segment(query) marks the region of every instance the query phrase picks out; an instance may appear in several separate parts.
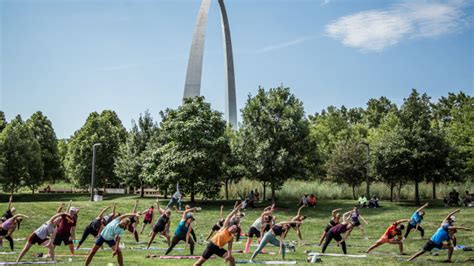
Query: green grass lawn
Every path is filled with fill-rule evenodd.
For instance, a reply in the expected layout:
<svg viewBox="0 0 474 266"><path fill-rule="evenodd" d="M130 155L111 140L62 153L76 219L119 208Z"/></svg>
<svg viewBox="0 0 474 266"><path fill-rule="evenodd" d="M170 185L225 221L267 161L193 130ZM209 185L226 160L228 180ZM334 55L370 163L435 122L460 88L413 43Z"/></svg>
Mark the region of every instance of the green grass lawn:
<svg viewBox="0 0 474 266"><path fill-rule="evenodd" d="M20 230L14 233L13 238L25 238L35 229L52 216L61 201L66 202L72 199L73 205L81 209L75 238L80 238L85 227L97 214L101 208L110 205L115 201L118 205L117 210L122 213L128 212L132 209L135 197L130 196L126 197L108 196L104 202L90 203L86 195L25 195L15 196L14 203L18 213L27 214L30 218L23 222ZM349 254L360 254L378 239L392 221L404 218L409 218L417 207L410 203L396 203L382 202L383 207L379 209L363 209L361 213L369 223L365 228L371 240L364 240L360 230L355 228L347 242ZM302 213L309 217L302 226L303 239L305 243L318 243L322 231L329 219L331 210L335 208L343 208L345 212L352 207L353 202L345 200L319 201L317 207L303 209ZM163 255L164 251L130 250L131 247L145 246L135 244L132 235L127 232L123 240L126 246L123 250L125 265L191 265L195 261L187 260L171 260L149 259L145 258L149 253ZM321 257L324 264L369 264L373 265L388 264L409 264L396 259L398 246L387 244L375 250L384 254L369 254L367 258L355 258ZM230 211L233 202L202 202L194 206L200 206L204 209L195 215L196 221L195 230L198 238L202 239L207 235L208 231L218 218L220 204L224 203L226 212ZM443 207L441 201L431 202L422 225L426 232L425 238L429 238L437 229L441 221L453 208ZM296 214L296 203L277 203L275 215L278 221L286 220ZM309 250L320 252L322 247L314 246L297 246L296 253L287 253L287 260L295 260L300 264L306 264L307 256L305 252ZM405 252L411 255L420 249L426 241L421 239L419 232L413 232L404 244ZM474 209L462 208L461 212L456 215L458 225L474 228ZM243 232L247 232L249 227L260 213L264 206L262 203L258 208L246 210L246 215L243 219ZM110 251L99 251L91 264L98 265L117 264ZM454 251L453 260L458 263L472 264L474 259L474 251ZM446 259L447 251L439 251L439 257L426 254L418 259L416 263L426 264L439 263ZM458 231L457 236L459 245L474 246L474 232ZM76 265L82 265L85 259L86 251L78 251L79 256L73 258L73 262L68 262L69 256L58 257L59 264ZM23 260L32 260L34 255L39 252L47 252L45 248L36 246L29 251ZM147 208L153 203L154 199L140 199L139 210L143 210ZM259 254L255 260L280 260L279 255L267 255ZM0 255L0 261L14 261L17 255ZM219 258L209 260L205 265L223 265L223 261ZM0 211L4 211L6 207L7 195L1 195ZM234 250L242 250L247 239L243 238L240 243L234 243ZM15 251L19 252L25 244L25 240L15 241ZM70 254L66 246L56 248L56 253L65 255ZM179 219L179 215L173 212L171 230L173 231ZM198 244L195 251L195 255L200 255L205 248L205 244ZM326 253L342 253L339 247L330 246ZM234 254L237 260L249 259L250 254ZM140 242L148 241L149 226L141 237ZM297 240L296 234L291 230L286 241ZM154 246L166 248L166 244L158 238ZM173 251L170 255L188 255L188 251ZM94 240L90 237L83 247L91 247ZM9 251L8 242L4 240L2 251ZM278 248L269 245L266 250L276 252ZM176 247L184 247L183 243ZM167 204L163 199L162 204Z"/></svg>

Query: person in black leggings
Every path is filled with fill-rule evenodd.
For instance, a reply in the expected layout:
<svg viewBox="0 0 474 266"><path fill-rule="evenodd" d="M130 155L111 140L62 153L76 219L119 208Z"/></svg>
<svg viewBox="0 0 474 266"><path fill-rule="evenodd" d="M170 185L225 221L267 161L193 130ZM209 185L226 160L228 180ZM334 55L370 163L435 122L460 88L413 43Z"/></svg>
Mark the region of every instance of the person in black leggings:
<svg viewBox="0 0 474 266"><path fill-rule="evenodd" d="M168 233L169 229L170 223L171 210L168 209L164 210L160 207L158 199L157 198L156 205L157 203L157 208L160 213L160 217L155 224L152 229L152 234L147 246L147 250L149 248L157 234L160 233L167 239L168 246L170 246L170 237Z"/></svg>
<svg viewBox="0 0 474 266"><path fill-rule="evenodd" d="M194 220L193 216L188 214L195 210L195 208L191 208L186 210L182 212L182 218L178 225L178 226L175 231L175 235L173 237L171 241L171 244L164 255L168 255L180 241L185 241L186 245L189 244L190 248L190 254L193 255L194 251L194 240L190 237L190 233L192 229L192 223Z"/></svg>
<svg viewBox="0 0 474 266"><path fill-rule="evenodd" d="M76 248L78 250L80 247L82 245L89 235L94 235L92 236L97 237L102 229L106 224L106 220L103 217L103 215L110 207L111 206L104 208L97 216L94 220L92 220L90 224L86 226L86 227L80 240Z"/></svg>
<svg viewBox="0 0 474 266"><path fill-rule="evenodd" d="M325 253L327 247L333 238L334 238L341 247L344 254L347 254L347 250L345 241L348 235L347 233L352 229L353 225L349 221L349 217L351 214L351 212L348 212L343 215L343 223L333 226L328 232L325 238L325 242L322 248L322 253ZM345 233L344 237L342 237L343 232L344 233Z"/></svg>
<svg viewBox="0 0 474 266"><path fill-rule="evenodd" d="M404 241L408 236L411 230L417 230L421 232L421 237L424 238L424 230L420 225L422 221L425 214L424 208L428 207L428 203L426 203L414 212L409 221L408 226L403 239Z"/></svg>

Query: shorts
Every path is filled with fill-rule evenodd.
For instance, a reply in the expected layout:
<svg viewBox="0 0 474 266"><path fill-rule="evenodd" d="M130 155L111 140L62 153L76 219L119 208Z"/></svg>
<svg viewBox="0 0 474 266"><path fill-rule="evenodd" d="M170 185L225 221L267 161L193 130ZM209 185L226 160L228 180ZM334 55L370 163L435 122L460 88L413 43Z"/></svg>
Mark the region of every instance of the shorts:
<svg viewBox="0 0 474 266"><path fill-rule="evenodd" d="M135 231L135 225L134 224L130 224L127 229L128 229L129 232L134 233Z"/></svg>
<svg viewBox="0 0 474 266"><path fill-rule="evenodd" d="M2 228L1 230L0 228L0 236L6 236L8 234L8 230L6 230Z"/></svg>
<svg viewBox="0 0 474 266"><path fill-rule="evenodd" d="M210 242L207 247L204 251L202 255L203 258L207 260L208 259L214 254L222 258L227 251L226 249L220 248L216 245L211 242Z"/></svg>
<svg viewBox="0 0 474 266"><path fill-rule="evenodd" d="M66 245L70 245L74 243L70 240L71 235L66 235L56 234L56 235L53 241L53 245L58 246L60 246L62 242L63 243Z"/></svg>
<svg viewBox="0 0 474 266"><path fill-rule="evenodd" d="M100 246L102 246L105 241L109 246L110 247L112 247L116 245L116 244L115 240L106 240L100 235L97 239L95 243L95 245Z"/></svg>
<svg viewBox="0 0 474 266"><path fill-rule="evenodd" d="M353 221L352 223L354 227L357 227L361 225L360 221L354 221L356 222Z"/></svg>
<svg viewBox="0 0 474 266"><path fill-rule="evenodd" d="M248 236L249 238L253 238L251 237L255 236L259 238L261 236L260 231L255 228L256 227L252 227L249 229Z"/></svg>
<svg viewBox="0 0 474 266"><path fill-rule="evenodd" d="M30 243L32 245L36 244L40 245L44 243L44 242L48 240L48 238L42 239L37 236L36 233L32 233L28 238L28 243Z"/></svg>
<svg viewBox="0 0 474 266"><path fill-rule="evenodd" d="M431 240L430 240L424 245L423 250L426 251L430 251L434 249L435 248L441 249L443 246L442 242L441 244L437 244Z"/></svg>
<svg viewBox="0 0 474 266"><path fill-rule="evenodd" d="M161 224L158 224L158 223L154 225L153 228L153 232L155 233L159 233L165 231L165 226Z"/></svg>
<svg viewBox="0 0 474 266"><path fill-rule="evenodd" d="M212 231L219 231L221 228L221 226L217 224L214 224L212 228Z"/></svg>
<svg viewBox="0 0 474 266"><path fill-rule="evenodd" d="M151 224L152 222L152 220L144 220L143 223L146 224Z"/></svg>

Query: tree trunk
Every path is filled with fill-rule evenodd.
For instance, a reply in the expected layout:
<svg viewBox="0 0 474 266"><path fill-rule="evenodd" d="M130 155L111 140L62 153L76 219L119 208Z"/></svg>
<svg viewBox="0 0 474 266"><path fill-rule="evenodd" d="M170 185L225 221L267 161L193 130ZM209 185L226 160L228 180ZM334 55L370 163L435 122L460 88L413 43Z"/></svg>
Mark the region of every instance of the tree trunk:
<svg viewBox="0 0 474 266"><path fill-rule="evenodd" d="M263 185L263 202L267 201L266 200L266 183L264 180Z"/></svg>
<svg viewBox="0 0 474 266"><path fill-rule="evenodd" d="M225 181L225 199L228 200L229 198L228 186L229 184L228 185L229 182L227 178Z"/></svg>
<svg viewBox="0 0 474 266"><path fill-rule="evenodd" d="M143 184L141 184L140 189L140 198L143 198L144 196L144 188Z"/></svg>
<svg viewBox="0 0 474 266"><path fill-rule="evenodd" d="M195 189L194 182L191 182L191 202L194 203L195 203Z"/></svg>
<svg viewBox="0 0 474 266"><path fill-rule="evenodd" d="M420 205L419 189L419 181L417 180L415 180L415 203L417 206Z"/></svg>
<svg viewBox="0 0 474 266"><path fill-rule="evenodd" d="M272 201L272 203L276 203L276 199L275 190L273 186L271 186Z"/></svg>
<svg viewBox="0 0 474 266"><path fill-rule="evenodd" d="M356 199L355 189L355 185L352 185L352 187L353 199L356 200L357 198Z"/></svg>
<svg viewBox="0 0 474 266"><path fill-rule="evenodd" d="M433 181L432 184L432 199L437 199L436 192L436 182Z"/></svg>
<svg viewBox="0 0 474 266"><path fill-rule="evenodd" d="M401 195L402 183L400 180L398 188L398 196L397 201L400 201L401 199Z"/></svg>
<svg viewBox="0 0 474 266"><path fill-rule="evenodd" d="M164 190L164 199L167 199L168 197L168 190L166 187Z"/></svg>
<svg viewBox="0 0 474 266"><path fill-rule="evenodd" d="M390 201L393 202L393 196L394 186L395 188L394 182L391 182L390 185Z"/></svg>

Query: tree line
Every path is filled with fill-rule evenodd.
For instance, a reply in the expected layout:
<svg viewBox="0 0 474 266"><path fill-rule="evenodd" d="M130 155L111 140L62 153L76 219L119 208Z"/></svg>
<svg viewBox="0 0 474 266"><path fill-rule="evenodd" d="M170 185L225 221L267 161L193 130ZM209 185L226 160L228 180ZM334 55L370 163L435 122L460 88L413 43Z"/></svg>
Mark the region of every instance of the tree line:
<svg viewBox="0 0 474 266"><path fill-rule="evenodd" d="M177 109L167 109L160 112L161 122L156 122L148 111L140 115L137 121L132 121L131 129L127 131L116 113L110 110L91 113L83 126L68 139L57 139L50 120L39 111L24 122L19 115L7 123L4 113L0 110L0 182L4 191L12 193L25 186L33 191L45 182L66 180L81 188L88 188L90 184L92 153L94 143L101 143L97 150L96 167L96 187L130 186L142 188L155 186L166 195L172 193L176 183L194 201L197 194L205 198L216 198L223 187L228 199L228 186L244 178L259 180L264 188L263 195L269 188L272 199L288 179L314 180L321 179L350 184L355 198L355 188L366 182L368 195L371 181L383 182L390 187L391 199L396 198L403 186L413 184L416 203L420 201L418 189L420 182L432 182L434 199L436 197L436 184L455 181L472 180L474 173L474 99L462 92L450 93L435 102L426 94L413 89L400 107L385 97L370 99L365 107L350 108L330 106L318 113L306 117L302 102L285 87L267 89L259 88L255 96L249 95L241 112L242 118L238 131L233 129L223 120L223 114L213 109L203 97L185 99Z"/></svg>

